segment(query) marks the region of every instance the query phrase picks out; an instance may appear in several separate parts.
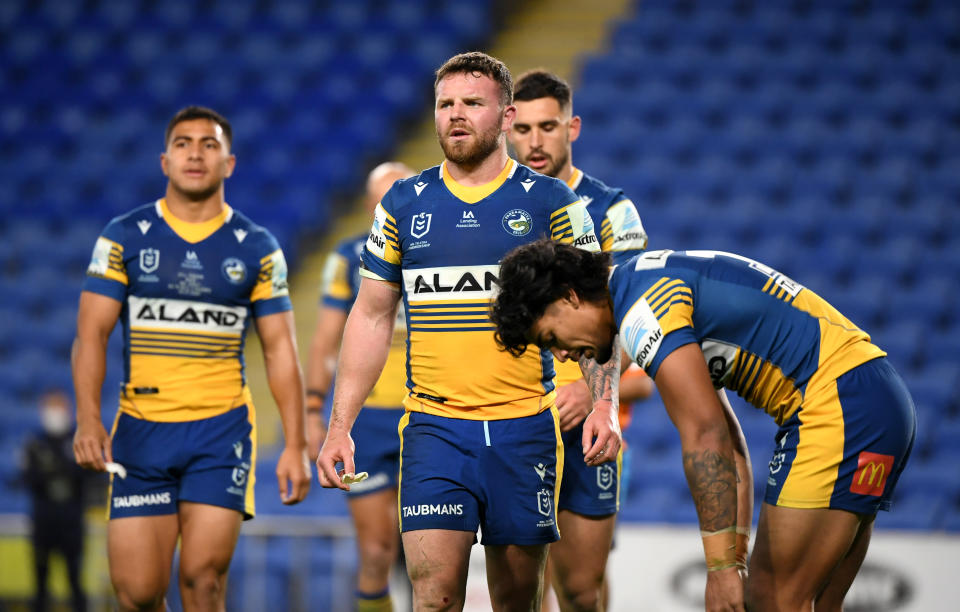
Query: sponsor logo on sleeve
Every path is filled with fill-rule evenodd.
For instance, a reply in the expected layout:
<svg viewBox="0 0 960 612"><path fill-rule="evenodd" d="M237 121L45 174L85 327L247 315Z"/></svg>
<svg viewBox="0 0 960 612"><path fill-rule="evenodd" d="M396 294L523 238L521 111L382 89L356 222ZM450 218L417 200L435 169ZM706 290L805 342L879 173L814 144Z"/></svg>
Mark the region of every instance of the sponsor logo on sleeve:
<svg viewBox="0 0 960 612"><path fill-rule="evenodd" d="M630 309L624 318L620 328L622 343L635 362L643 368L648 368L663 341L663 331L656 317L645 299L640 298Z"/></svg>
<svg viewBox="0 0 960 612"><path fill-rule="evenodd" d="M386 213L380 204L378 204L375 211L373 224L366 243L366 247L369 251L382 259L385 258L386 237L383 230L383 227L386 221Z"/></svg>
<svg viewBox="0 0 960 612"><path fill-rule="evenodd" d="M109 258L113 243L105 238L98 236L87 271L87 275L98 276L105 276L109 266Z"/></svg>
<svg viewBox="0 0 960 612"><path fill-rule="evenodd" d="M288 271L286 262L282 251L277 250L270 256L272 264L271 284L272 288L272 297L276 297L288 295Z"/></svg>
<svg viewBox="0 0 960 612"><path fill-rule="evenodd" d="M886 481L893 467L894 456L874 453L865 451L859 454L858 461L858 467L851 482L850 491L857 494L881 497L884 491Z"/></svg>

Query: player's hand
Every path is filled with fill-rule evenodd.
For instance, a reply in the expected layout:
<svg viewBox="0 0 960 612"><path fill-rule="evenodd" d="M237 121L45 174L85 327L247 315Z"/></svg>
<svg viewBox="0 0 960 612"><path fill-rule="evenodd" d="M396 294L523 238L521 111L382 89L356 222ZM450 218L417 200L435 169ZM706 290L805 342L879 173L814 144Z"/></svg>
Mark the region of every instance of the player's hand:
<svg viewBox="0 0 960 612"><path fill-rule="evenodd" d="M350 490L349 485L342 482L341 475L345 473L354 474L356 469L354 463L355 445L348 431L337 429L328 431L316 462L319 480L322 486L328 488L337 488L348 491ZM337 463L343 463L343 469L338 472L336 468Z"/></svg>
<svg viewBox="0 0 960 612"><path fill-rule="evenodd" d="M592 407L592 398L585 380L581 379L559 387L556 394L556 404L558 411L561 431L569 431L581 423L589 413Z"/></svg>
<svg viewBox="0 0 960 612"><path fill-rule="evenodd" d="M744 589L744 583L743 576L738 568L729 568L723 570L708 572L705 596L705 612L745 612Z"/></svg>
<svg viewBox="0 0 960 612"><path fill-rule="evenodd" d="M311 478L311 470L306 448L302 446L286 446L281 454L277 464L276 472L278 480L280 496L283 504L292 505L300 502L305 498L309 490Z"/></svg>
<svg viewBox="0 0 960 612"><path fill-rule="evenodd" d="M99 471L106 471L106 462L112 462L111 440L101 421L97 419L83 419L78 422L73 442L73 448L76 462L84 468Z"/></svg>
<svg viewBox="0 0 960 612"><path fill-rule="evenodd" d="M310 458L317 459L321 446L326 438L327 432L326 424L322 414L318 411L308 411L305 420L306 432L308 447L308 454Z"/></svg>
<svg viewBox="0 0 960 612"><path fill-rule="evenodd" d="M586 464L590 466L596 466L603 463L616 460L622 443L622 437L619 425L617 409L608 401L602 401L594 405L594 410L585 418L583 426L582 447Z"/></svg>

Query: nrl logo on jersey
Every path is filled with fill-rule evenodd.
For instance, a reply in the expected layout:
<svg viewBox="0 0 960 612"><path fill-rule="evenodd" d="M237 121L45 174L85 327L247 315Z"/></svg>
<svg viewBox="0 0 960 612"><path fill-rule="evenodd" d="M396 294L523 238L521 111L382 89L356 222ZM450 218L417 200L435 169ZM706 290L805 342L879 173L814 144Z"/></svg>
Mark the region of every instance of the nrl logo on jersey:
<svg viewBox="0 0 960 612"><path fill-rule="evenodd" d="M142 272L146 274L150 274L156 271L159 265L159 257L160 253L158 249L150 248L140 249L139 256L139 266Z"/></svg>
<svg viewBox="0 0 960 612"><path fill-rule="evenodd" d="M413 238L421 238L427 234L430 230L432 218L432 213L426 213L422 212L413 216L411 222L411 228L410 233Z"/></svg>

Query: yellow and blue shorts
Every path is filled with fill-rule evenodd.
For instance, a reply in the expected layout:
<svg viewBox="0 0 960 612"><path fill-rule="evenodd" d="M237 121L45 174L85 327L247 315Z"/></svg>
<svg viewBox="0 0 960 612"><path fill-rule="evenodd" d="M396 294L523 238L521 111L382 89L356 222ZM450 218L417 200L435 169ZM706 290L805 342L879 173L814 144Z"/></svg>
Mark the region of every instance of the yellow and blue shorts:
<svg viewBox="0 0 960 612"><path fill-rule="evenodd" d="M255 432L252 415L244 405L212 418L182 422L154 422L136 418L125 413L119 413L112 436L112 458L127 469L126 479L111 474L108 516L114 518L176 514L181 500L228 508L241 512L246 520L254 517Z"/></svg>
<svg viewBox="0 0 960 612"><path fill-rule="evenodd" d="M598 466L589 466L585 463L582 447L583 423L562 434L565 457L558 509L571 511L584 516L599 517L608 516L617 512L619 505L623 448L615 461L604 463Z"/></svg>
<svg viewBox="0 0 960 612"><path fill-rule="evenodd" d="M804 399L800 409L780 427L776 435L774 453L769 465L765 502L773 505L796 508L834 508L874 516L878 510L889 510L891 496L912 449L916 426L915 407L905 384L886 358L877 358L852 369Z"/></svg>
<svg viewBox="0 0 960 612"><path fill-rule="evenodd" d="M401 421L401 472L399 496L399 508L401 532L429 529L475 532L480 528L482 545L532 545L549 543L559 539L556 517L557 496L563 469L563 448L556 411L551 409L529 417L489 421L447 418L419 412L408 412Z"/></svg>
<svg viewBox="0 0 960 612"><path fill-rule="evenodd" d="M352 498L388 488L396 488L398 483L400 459L400 438L398 434L398 425L405 412L404 408L378 408L364 407L360 412L350 432L356 447L354 459L357 472L366 471L369 475L366 480L350 485L350 491L345 493Z"/></svg>

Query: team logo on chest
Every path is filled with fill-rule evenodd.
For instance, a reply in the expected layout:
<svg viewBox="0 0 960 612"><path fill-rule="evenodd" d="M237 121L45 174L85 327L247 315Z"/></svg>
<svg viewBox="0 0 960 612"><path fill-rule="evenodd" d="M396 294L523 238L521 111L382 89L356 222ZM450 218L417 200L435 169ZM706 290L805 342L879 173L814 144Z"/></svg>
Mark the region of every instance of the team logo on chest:
<svg viewBox="0 0 960 612"><path fill-rule="evenodd" d="M421 238L429 232L431 225L432 213L426 213L422 212L413 216L411 222L411 228L410 232L412 237L417 238Z"/></svg>
<svg viewBox="0 0 960 612"><path fill-rule="evenodd" d="M532 216L526 211L522 209L512 209L505 214L502 219L502 225L505 231L515 236L523 236L531 232L532 226Z"/></svg>
<svg viewBox="0 0 960 612"><path fill-rule="evenodd" d="M221 268L224 276L231 284L241 284L246 278L247 272L246 267L242 260L234 257L229 257L223 261Z"/></svg>
<svg viewBox="0 0 960 612"><path fill-rule="evenodd" d="M159 265L159 257L160 253L158 249L150 248L141 249L139 255L139 265L142 272L149 274L156 271Z"/></svg>

